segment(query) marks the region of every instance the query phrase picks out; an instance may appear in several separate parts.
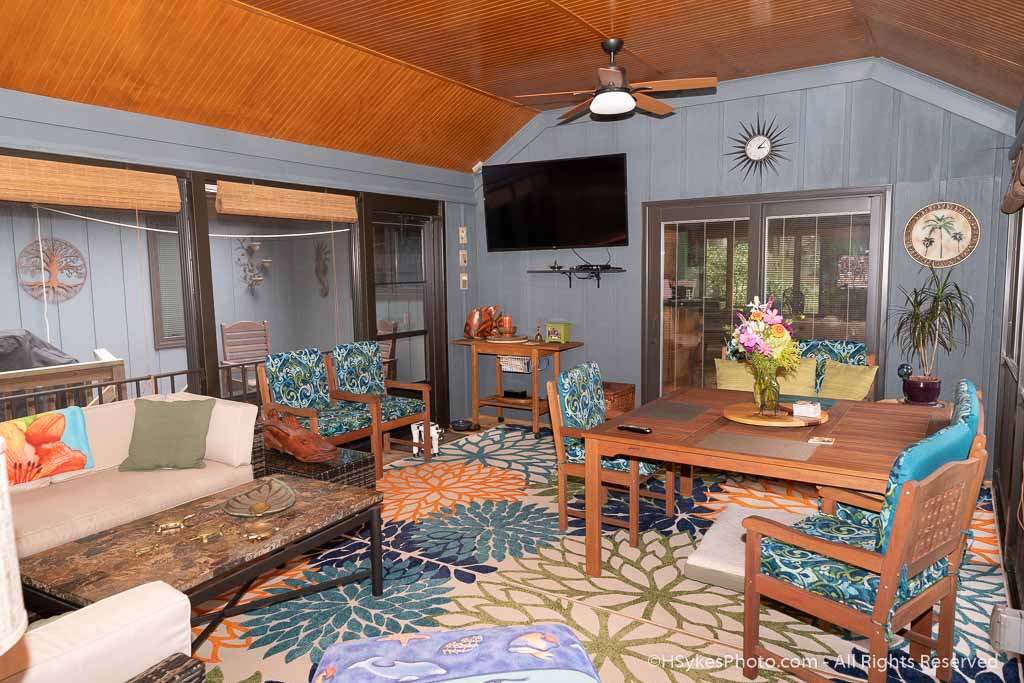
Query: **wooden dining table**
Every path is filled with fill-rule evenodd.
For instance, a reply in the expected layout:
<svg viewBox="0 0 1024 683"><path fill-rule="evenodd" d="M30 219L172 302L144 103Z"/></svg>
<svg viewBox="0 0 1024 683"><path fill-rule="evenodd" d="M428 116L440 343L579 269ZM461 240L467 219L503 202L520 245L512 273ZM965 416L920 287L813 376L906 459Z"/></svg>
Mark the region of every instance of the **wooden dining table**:
<svg viewBox="0 0 1024 683"><path fill-rule="evenodd" d="M585 456L586 569L589 576L601 576L601 457L620 455L682 465L681 493L686 496L693 486L689 471L692 466L875 493L884 493L892 463L903 449L948 424L949 408L839 400L827 406L828 422L814 426L787 428L756 426L733 422L722 416L725 406L751 401L751 392L688 388L666 395L584 432ZM623 424L651 427L651 434L640 434L618 429ZM832 445L817 445L807 441L813 437L834 438Z"/></svg>

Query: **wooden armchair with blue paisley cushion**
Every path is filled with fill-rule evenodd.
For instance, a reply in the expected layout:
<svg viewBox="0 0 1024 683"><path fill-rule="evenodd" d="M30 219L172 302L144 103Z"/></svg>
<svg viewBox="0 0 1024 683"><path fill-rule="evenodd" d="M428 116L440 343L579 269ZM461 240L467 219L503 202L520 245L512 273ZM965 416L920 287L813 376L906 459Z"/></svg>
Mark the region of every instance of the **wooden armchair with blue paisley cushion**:
<svg viewBox="0 0 1024 683"><path fill-rule="evenodd" d="M338 445L372 436L372 421L369 413L347 403L335 403L330 396L327 369L322 352L314 347L300 350L267 355L264 364L257 366L257 381L263 405L264 419L279 417L283 419L291 416L303 427Z"/></svg>
<svg viewBox="0 0 1024 683"><path fill-rule="evenodd" d="M426 462L431 460L430 410L430 386L422 383L407 383L385 379L379 343L375 341L362 341L338 345L325 355L330 397L362 417L371 425L371 443L376 465L377 480L383 476L383 452L389 451L392 442L421 448ZM423 422L423 437L421 442L395 438L389 434L393 430L416 423ZM421 398L405 397L388 393L393 389L419 393Z"/></svg>
<svg viewBox="0 0 1024 683"><path fill-rule="evenodd" d="M586 362L561 372L554 382L546 382L552 428L557 454L559 514L559 522L562 532L568 529L568 516L583 518L584 512L569 509L567 503L567 476L585 478L585 456L582 433L606 421L604 395L600 370L596 363ZM629 497L629 512L628 523L616 518L602 516L602 524L628 528L630 546L637 547L639 534L639 498L643 496L665 501L665 514L670 517L675 515L675 472L672 466L666 468L664 493L640 487L658 471L660 464L626 456L602 459L602 493L609 486L627 490Z"/></svg>
<svg viewBox="0 0 1024 683"><path fill-rule="evenodd" d="M957 398L949 425L901 452L891 469L886 493L882 497L821 486L821 511L789 526L759 517L747 518L744 639L745 676L756 677L758 657L777 664L787 664L758 644L760 596L766 596L869 638L869 683L885 682L888 645L894 632L910 627L900 634L909 639L911 655L920 660L936 650L939 658L938 677L948 682L953 645L957 578L987 460L980 395L966 379L958 385ZM813 672L795 666L785 666L805 680L820 678ZM939 637L932 637L935 604L939 604Z"/></svg>

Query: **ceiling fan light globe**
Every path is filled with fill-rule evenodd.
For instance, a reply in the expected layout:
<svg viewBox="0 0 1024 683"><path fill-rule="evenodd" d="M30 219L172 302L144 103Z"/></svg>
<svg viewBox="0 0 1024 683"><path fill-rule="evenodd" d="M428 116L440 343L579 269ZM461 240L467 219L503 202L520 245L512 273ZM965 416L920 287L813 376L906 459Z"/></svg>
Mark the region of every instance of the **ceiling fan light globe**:
<svg viewBox="0 0 1024 683"><path fill-rule="evenodd" d="M596 95L590 105L590 110L593 114L605 116L621 115L633 111L636 106L635 100L630 93L623 91L606 91Z"/></svg>

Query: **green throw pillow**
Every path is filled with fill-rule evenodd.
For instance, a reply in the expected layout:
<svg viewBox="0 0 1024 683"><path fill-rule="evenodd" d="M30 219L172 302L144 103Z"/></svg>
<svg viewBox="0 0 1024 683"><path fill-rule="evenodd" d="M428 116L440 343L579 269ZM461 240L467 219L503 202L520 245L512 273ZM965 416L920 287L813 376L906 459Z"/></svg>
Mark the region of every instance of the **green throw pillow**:
<svg viewBox="0 0 1024 683"><path fill-rule="evenodd" d="M805 358L800 360L796 369L788 374L779 376L780 394L790 396L804 396L811 397L815 396L815 379L816 363L813 358ZM717 388L721 389L753 392L754 382L753 374L749 365L745 362L716 359Z"/></svg>
<svg viewBox="0 0 1024 683"><path fill-rule="evenodd" d="M128 458L120 464L119 471L145 471L159 469L185 469L205 467L204 457L211 416L215 400L162 401L141 399L135 401L135 420Z"/></svg>
<svg viewBox="0 0 1024 683"><path fill-rule="evenodd" d="M874 366L861 366L841 363L827 359L823 379L819 395L826 398L861 401L867 398L872 386L878 367Z"/></svg>

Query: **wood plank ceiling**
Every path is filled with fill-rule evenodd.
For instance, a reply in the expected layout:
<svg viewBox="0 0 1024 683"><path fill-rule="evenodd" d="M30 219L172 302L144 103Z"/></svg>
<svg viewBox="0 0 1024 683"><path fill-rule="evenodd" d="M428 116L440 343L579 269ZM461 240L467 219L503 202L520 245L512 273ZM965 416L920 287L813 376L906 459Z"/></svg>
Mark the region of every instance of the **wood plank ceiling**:
<svg viewBox="0 0 1024 683"><path fill-rule="evenodd" d="M635 80L716 74L722 80L867 56L884 56L1005 105L1015 107L1024 89L1024 13L1005 0L605 0L246 0L47 0L4 0L0 40L0 87L4 87L294 141L459 170L487 157L537 112L512 99L515 94L592 87L596 67L603 63L599 39L614 35L627 41L621 60Z"/></svg>

